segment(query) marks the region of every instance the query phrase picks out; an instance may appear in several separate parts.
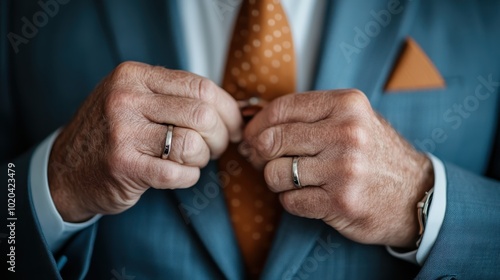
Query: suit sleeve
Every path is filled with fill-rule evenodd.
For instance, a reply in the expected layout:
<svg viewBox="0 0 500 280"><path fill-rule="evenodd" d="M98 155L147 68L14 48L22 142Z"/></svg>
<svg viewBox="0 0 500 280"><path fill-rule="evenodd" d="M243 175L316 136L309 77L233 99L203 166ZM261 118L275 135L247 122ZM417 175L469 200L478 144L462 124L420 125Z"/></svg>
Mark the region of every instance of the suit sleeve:
<svg viewBox="0 0 500 280"><path fill-rule="evenodd" d="M57 254L52 254L45 241L35 213L32 199L29 188L30 163L34 152L33 143L26 142L26 133L21 127L17 125L16 120L22 112L16 112L14 93L10 84L12 80L9 62L9 56L15 55L8 39L10 19L9 15L10 1L0 1L0 36L6 40L0 40L0 163L3 168L4 184L0 191L2 202L0 218L4 225L0 231L0 243L3 275L8 279L32 279L41 277L45 279L74 279L83 278L88 268L91 256L97 225L93 225L72 237L61 249ZM15 203L12 212L8 212L7 198L15 198ZM13 163L15 172L12 178L8 176L7 163ZM15 180L14 187L8 188L6 183L10 178ZM8 272L8 267L13 267L14 272ZM7 229L8 223L13 225ZM7 218L15 218L8 221Z"/></svg>
<svg viewBox="0 0 500 280"><path fill-rule="evenodd" d="M447 184L447 202L445 216L439 235L417 279L493 279L500 274L500 182L471 173L445 161Z"/></svg>

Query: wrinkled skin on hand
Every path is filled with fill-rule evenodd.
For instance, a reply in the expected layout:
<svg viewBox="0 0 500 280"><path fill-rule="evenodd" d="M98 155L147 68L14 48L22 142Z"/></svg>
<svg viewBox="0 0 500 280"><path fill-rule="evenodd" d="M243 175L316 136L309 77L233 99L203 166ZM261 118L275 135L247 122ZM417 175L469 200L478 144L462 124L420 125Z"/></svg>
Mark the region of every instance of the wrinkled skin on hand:
<svg viewBox="0 0 500 280"><path fill-rule="evenodd" d="M69 124L65 127L55 141L50 155L48 172L50 191L57 209L65 221L78 222L86 220L97 214L112 214L119 213L133 206L144 192L151 187L161 189L173 189L190 187L196 183L200 175L200 169L206 165L210 158L216 158L222 154L230 141L240 141L242 121L237 103L230 95L207 79L182 71L175 71L135 62L127 62L120 65L100 83L85 101ZM171 152L167 160L161 159L167 128L167 124L174 124Z"/></svg>
<svg viewBox="0 0 500 280"><path fill-rule="evenodd" d="M244 148L239 149L258 168L264 167L264 173L267 184L272 191L279 193L282 205L289 212L298 216L322 220L348 238L357 242L372 244L380 244L405 248L414 248L418 235L418 225L416 204L433 185L434 179L432 164L426 155L418 152L395 131L381 116L374 112L364 94L357 90L334 90L329 91L287 95L273 101L255 116L249 123L244 132ZM300 156L298 167L302 189L296 189L292 181L292 156Z"/></svg>

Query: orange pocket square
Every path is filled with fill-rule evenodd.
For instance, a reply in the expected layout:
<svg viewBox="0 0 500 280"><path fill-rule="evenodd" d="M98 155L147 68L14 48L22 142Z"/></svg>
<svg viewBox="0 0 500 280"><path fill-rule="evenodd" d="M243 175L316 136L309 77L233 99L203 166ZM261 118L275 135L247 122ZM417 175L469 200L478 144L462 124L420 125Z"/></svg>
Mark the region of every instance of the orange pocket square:
<svg viewBox="0 0 500 280"><path fill-rule="evenodd" d="M416 42L412 38L408 38L402 51L385 86L385 91L389 92L400 91L425 90L445 88L446 85L444 80L439 72L432 62Z"/></svg>

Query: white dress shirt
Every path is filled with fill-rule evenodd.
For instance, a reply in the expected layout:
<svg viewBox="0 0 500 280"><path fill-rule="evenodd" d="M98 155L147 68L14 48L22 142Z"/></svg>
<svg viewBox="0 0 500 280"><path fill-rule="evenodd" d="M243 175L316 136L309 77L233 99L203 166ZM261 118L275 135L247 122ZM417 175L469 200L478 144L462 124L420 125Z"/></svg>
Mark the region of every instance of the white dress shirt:
<svg viewBox="0 0 500 280"><path fill-rule="evenodd" d="M222 80L227 52L232 33L232 28L239 10L241 1L230 0L220 1L190 0L178 0L182 20L181 26L185 39L188 64L186 70L208 78L219 84ZM63 221L56 209L51 197L47 177L47 167L50 151L54 140L58 134L57 130L38 146L31 160L29 182L35 209L44 237L51 251L55 252L76 232L94 223L99 219L100 214L85 223L70 223ZM310 90L312 85L316 54L320 43L320 37L325 8L326 0L305 1L287 0L281 0L282 4L288 19L291 28L296 56L297 74L297 92ZM389 252L395 256L413 262L423 264L436 240L444 218L446 203L446 180L444 166L440 160L429 154L434 167L435 177L434 194L430 209L427 225L421 244L418 250L402 254L397 253L387 246Z"/></svg>

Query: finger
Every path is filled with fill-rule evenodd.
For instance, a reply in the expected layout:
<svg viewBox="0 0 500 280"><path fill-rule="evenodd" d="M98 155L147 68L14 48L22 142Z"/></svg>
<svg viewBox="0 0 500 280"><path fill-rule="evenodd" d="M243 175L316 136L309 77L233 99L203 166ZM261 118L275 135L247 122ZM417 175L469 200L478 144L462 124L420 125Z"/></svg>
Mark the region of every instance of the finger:
<svg viewBox="0 0 500 280"><path fill-rule="evenodd" d="M277 193L296 189L296 188L293 182L292 167L292 162L293 158L289 157L274 159L266 164L264 171L264 176L267 184L270 190ZM324 167L320 163L316 157L300 157L298 161L298 171L300 182L303 187L314 186L321 186L325 184L324 177L326 173L322 171Z"/></svg>
<svg viewBox="0 0 500 280"><path fill-rule="evenodd" d="M231 141L237 142L241 140L242 133L241 129L243 121L236 100L228 93L211 81L207 79L189 72L176 70L171 70L158 66L150 66L149 72L145 77L145 84L149 90L155 93L201 100L212 105L216 109L227 128Z"/></svg>
<svg viewBox="0 0 500 280"><path fill-rule="evenodd" d="M266 161L288 155L309 156L313 156L323 151L328 146L331 141L331 132L319 123L301 123L289 123L272 126L262 131L257 137L247 140L253 148L255 147L259 155Z"/></svg>
<svg viewBox="0 0 500 280"><path fill-rule="evenodd" d="M199 100L179 97L168 97L161 95L151 95L144 99L140 109L144 116L153 122L161 124L172 124L178 127L190 128L199 133L207 144L210 149L211 154L214 159L225 151L228 143L228 133L227 129L216 110L210 105Z"/></svg>
<svg viewBox="0 0 500 280"><path fill-rule="evenodd" d="M210 158L210 152L209 148L199 133L193 130L180 127L173 127L172 140L168 161L169 160L185 165L196 167L205 167ZM138 149L140 152L151 156L160 158L163 152L166 138L167 125L150 124L147 130L151 131L151 133L143 133L139 136L138 143Z"/></svg>
<svg viewBox="0 0 500 280"><path fill-rule="evenodd" d="M316 93L304 93L300 94L289 94L276 99L269 104L253 117L253 118L247 125L245 129L245 138L257 135L265 129L275 125L291 122L314 122L318 120L326 118L329 115L325 112L318 111L319 107L324 107L325 100L321 103L311 102L310 97Z"/></svg>
<svg viewBox="0 0 500 280"><path fill-rule="evenodd" d="M307 92L299 94L289 94L276 99L267 106L254 117L247 125L245 132L245 139L257 135L265 129L272 126L285 123L300 122L313 123L327 118L333 114L338 114L340 119L345 116L340 116L348 111L346 107L355 105L354 101L363 100L364 103L366 98L360 91L349 89L342 89L344 90ZM356 96L356 98L351 97Z"/></svg>
<svg viewBox="0 0 500 280"><path fill-rule="evenodd" d="M196 167L184 166L179 163L154 157L144 155L139 159L138 168L139 168L138 173L142 181L149 186L159 189L172 189L187 188L192 186L199 180L200 174L200 169Z"/></svg>
<svg viewBox="0 0 500 280"><path fill-rule="evenodd" d="M203 167L207 165L210 159L210 150L208 146L199 133L193 130L180 127L174 127L173 134L172 145L168 159L169 160L185 165L197 167Z"/></svg>
<svg viewBox="0 0 500 280"><path fill-rule="evenodd" d="M329 212L330 204L330 199L328 193L324 189L311 187L297 190L293 190L281 193L279 194L280 201L283 206L285 210L294 215L307 218L316 219L322 219L326 217Z"/></svg>

